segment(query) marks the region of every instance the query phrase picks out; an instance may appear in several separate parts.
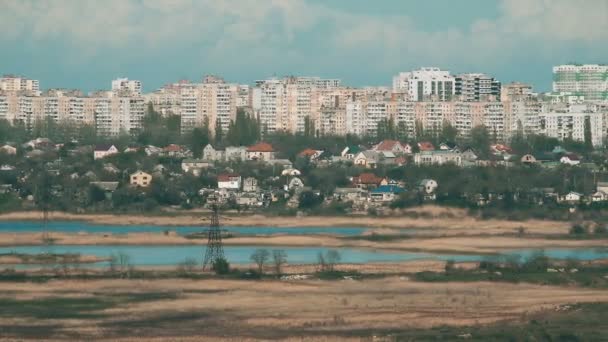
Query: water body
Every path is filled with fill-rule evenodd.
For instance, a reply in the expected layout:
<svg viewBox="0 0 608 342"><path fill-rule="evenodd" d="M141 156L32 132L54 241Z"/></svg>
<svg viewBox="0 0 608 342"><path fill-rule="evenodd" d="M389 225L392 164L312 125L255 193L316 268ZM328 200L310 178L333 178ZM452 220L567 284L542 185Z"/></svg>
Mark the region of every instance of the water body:
<svg viewBox="0 0 608 342"><path fill-rule="evenodd" d="M205 245L191 246L129 246L107 245L57 245L55 246L30 246L4 247L0 248L0 253L7 253L12 252L34 254L46 252L59 253L80 253L84 255L93 255L101 257L108 257L112 254L123 253L127 254L130 258L131 263L137 266L165 266L176 265L188 258L194 259L201 263L205 249ZM454 260L458 262L487 260L492 258L484 255L458 255L378 251L365 249L337 248L341 255L341 262L346 263L393 262L427 259L444 260ZM325 253L329 248L317 247L240 246L224 246L225 257L233 264L245 264L250 263L250 256L257 248L276 249L283 249L287 254L289 264L308 264L316 262L318 253ZM579 250L557 249L550 249L543 252L551 258L560 259L574 258L580 260L591 260L608 258L608 249L587 249ZM525 259L537 251L531 250L520 250L507 253L504 255L518 255ZM108 263L101 263L97 266L103 266Z"/></svg>
<svg viewBox="0 0 608 342"><path fill-rule="evenodd" d="M202 231L207 227L177 226L125 225L101 225L84 222L70 221L53 221L48 223L48 228L50 232L73 233L78 233L83 232L87 233L110 234L114 234L118 235L132 233L161 233L167 230L176 231L178 235L185 235ZM284 234L291 235L314 234L327 234L347 236L353 236L360 235L365 232L369 228L357 227L259 227L255 226L249 227L238 227L225 226L221 227L228 232L240 235L261 235ZM42 231L42 223L33 221L17 221L13 222L0 222L0 232L16 233L37 232Z"/></svg>

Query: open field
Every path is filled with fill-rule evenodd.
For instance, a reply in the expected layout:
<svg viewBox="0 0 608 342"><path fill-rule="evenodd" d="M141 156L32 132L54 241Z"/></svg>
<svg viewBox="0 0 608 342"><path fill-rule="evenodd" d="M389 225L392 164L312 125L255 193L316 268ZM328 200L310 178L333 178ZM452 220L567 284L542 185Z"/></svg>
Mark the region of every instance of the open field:
<svg viewBox="0 0 608 342"><path fill-rule="evenodd" d="M283 282L271 280L259 281L245 281L218 279L206 280L169 279L148 281L142 280L57 280L42 284L0 282L0 304L3 308L0 314L0 330L3 338L87 339L104 338L111 340L123 338L134 341L147 341L152 337L162 340L196 339L234 341L249 339L279 339L307 337L311 340L346 340L418 329L427 329L444 325L463 328L458 333L475 333L467 326L504 321L528 322L538 312L567 310L564 305L576 303L608 302L608 292L578 288L481 282L467 283L420 283L396 277L358 281L317 281Z"/></svg>

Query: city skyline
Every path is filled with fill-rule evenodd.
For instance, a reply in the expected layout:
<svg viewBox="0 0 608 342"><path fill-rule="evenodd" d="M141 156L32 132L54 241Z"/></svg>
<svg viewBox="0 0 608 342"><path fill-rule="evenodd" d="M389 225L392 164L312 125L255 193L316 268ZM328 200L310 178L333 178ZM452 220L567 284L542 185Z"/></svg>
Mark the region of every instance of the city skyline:
<svg viewBox="0 0 608 342"><path fill-rule="evenodd" d="M106 88L107 80L119 77L141 80L145 93L180 79L198 80L203 74L219 74L230 82L250 84L255 80L288 75L317 75L323 78L337 78L352 86L390 86L392 76L400 72L435 65L453 72L484 72L506 83L517 81L529 83L540 92L551 90L551 66L572 62L599 63L608 52L608 3L601 1L574 2L561 0L551 1L470 1L449 12L444 10L445 1L412 2L386 1L372 5L362 1L341 1L325 2L309 0L251 3L236 1L229 4L213 2L191 2L125 1L109 2L21 1L3 0L1 41L6 48L0 57L1 73L13 73L40 80L43 88L78 88L87 91Z"/></svg>

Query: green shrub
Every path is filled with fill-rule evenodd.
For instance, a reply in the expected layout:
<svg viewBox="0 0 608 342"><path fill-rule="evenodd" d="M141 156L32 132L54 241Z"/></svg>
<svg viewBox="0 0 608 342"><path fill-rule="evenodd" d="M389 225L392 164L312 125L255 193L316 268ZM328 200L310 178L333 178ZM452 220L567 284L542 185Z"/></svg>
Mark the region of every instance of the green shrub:
<svg viewBox="0 0 608 342"><path fill-rule="evenodd" d="M225 258L217 258L213 263L212 268L215 273L219 275L224 275L229 273L230 271L230 266L228 262Z"/></svg>

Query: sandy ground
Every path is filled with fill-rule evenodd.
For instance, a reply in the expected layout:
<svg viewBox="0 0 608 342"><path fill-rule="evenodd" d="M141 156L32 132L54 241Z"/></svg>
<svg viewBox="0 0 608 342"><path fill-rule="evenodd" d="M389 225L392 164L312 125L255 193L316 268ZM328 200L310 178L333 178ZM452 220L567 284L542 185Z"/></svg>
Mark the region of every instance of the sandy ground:
<svg viewBox="0 0 608 342"><path fill-rule="evenodd" d="M30 258L26 260L22 257L17 256L13 255L0 255L0 265L6 265L29 264L40 264L41 262L36 260L36 258ZM77 263L80 264L86 264L102 262L108 260L108 258L103 258L91 255L80 255L77 260L70 259L68 263L71 264ZM52 263L48 262L46 263ZM52 262L53 263L57 262Z"/></svg>
<svg viewBox="0 0 608 342"><path fill-rule="evenodd" d="M246 236L234 237L222 240L225 245L313 247L340 247L363 248L382 250L456 254L493 254L512 250L529 249L603 247L608 246L608 239L548 239L540 237L522 237L495 235L479 236L414 237L385 241L354 240L327 235L310 235L290 235ZM206 244L206 239L190 239L174 234L167 235L160 233L135 233L115 235L107 234L95 234L81 233L77 234L63 233L51 233L50 236L56 245L191 245L195 244L202 245ZM43 245L43 233L0 233L0 246Z"/></svg>
<svg viewBox="0 0 608 342"><path fill-rule="evenodd" d="M418 208L400 211L399 216L387 217L353 216L327 217L272 217L246 214L240 215L226 213L223 225L240 226L314 227L339 226L382 228L400 228L404 229L437 228L446 231L441 233L466 234L475 234L492 232L513 233L521 227L525 228L528 233L548 234L553 233L565 233L570 226L569 222L537 220L520 221L498 220L483 220L470 216L464 209L445 208L434 206L426 206ZM209 214L202 212L185 212L176 213L172 216L121 215L87 214L78 215L60 212L54 212L49 215L52 220L74 220L87 221L98 224L121 225L195 226L208 224L207 218ZM0 215L0 221L35 220L40 220L42 216L40 212L17 212Z"/></svg>
<svg viewBox="0 0 608 342"><path fill-rule="evenodd" d="M196 280L168 279L149 281L139 280L53 281L44 284L0 282L0 296L24 300L48 298L86 298L109 297L122 294L171 293L173 297L126 303L120 303L91 315L67 319L54 318L38 319L26 315L0 316L0 328L13 326L12 334L3 334L4 338L20 338L14 327L27 327L29 332L46 327L53 327L44 339L86 340L104 337L108 340L151 341L179 340L230 341L285 339L301 341L303 336L316 341L358 340L352 336L367 336L392 329L425 328L442 325L460 326L490 323L503 320L525 320L528 315L544 310L555 310L562 305L581 302L608 302L608 291L563 287L483 282L471 283L420 283L397 277L359 281L278 281Z"/></svg>

